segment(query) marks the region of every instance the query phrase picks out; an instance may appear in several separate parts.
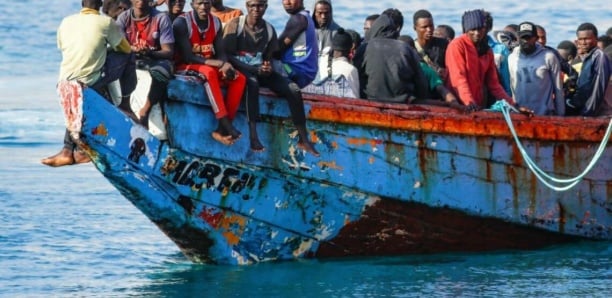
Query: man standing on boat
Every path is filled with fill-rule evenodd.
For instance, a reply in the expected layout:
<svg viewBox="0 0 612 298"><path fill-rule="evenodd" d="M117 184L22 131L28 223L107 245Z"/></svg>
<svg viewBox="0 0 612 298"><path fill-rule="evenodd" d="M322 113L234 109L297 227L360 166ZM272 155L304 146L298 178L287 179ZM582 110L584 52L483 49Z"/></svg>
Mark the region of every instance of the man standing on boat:
<svg viewBox="0 0 612 298"><path fill-rule="evenodd" d="M228 63L221 30L221 21L210 13L211 7L211 0L191 0L192 10L178 17L172 24L177 45L177 71L195 71L206 77L204 88L213 111L219 122L218 128L212 134L213 139L225 145L231 145L241 137L241 133L231 124L239 107L245 89L246 77L234 69L231 63ZM222 83L227 85L227 93L224 98L221 88Z"/></svg>
<svg viewBox="0 0 612 298"><path fill-rule="evenodd" d="M420 58L417 52L404 42L397 40L401 26L394 21L393 14L397 18L399 11L389 10L388 14L384 13L374 22L370 30L370 38L362 54L356 54L354 65L358 68L360 76L360 83L366 97L371 100L394 103L410 103L417 98L426 98L428 93L428 84L419 64Z"/></svg>
<svg viewBox="0 0 612 298"><path fill-rule="evenodd" d="M413 28L416 32L415 49L424 62L428 64L431 68L435 70L443 81L447 81L448 74L446 67L445 55L448 45L448 41L445 39L433 36L435 28L434 25L433 17L429 11L425 10L419 10L413 14Z"/></svg>
<svg viewBox="0 0 612 298"><path fill-rule="evenodd" d="M327 58L327 54L331 54L332 39L335 35L340 27L333 19L333 8L330 0L317 0L315 3L312 17L315 22L314 23L317 35L319 51L319 55Z"/></svg>
<svg viewBox="0 0 612 298"><path fill-rule="evenodd" d="M503 88L499 81L493 53L487 42L485 15L482 10L466 11L462 17L462 22L464 34L450 42L446 54L446 60L449 73L449 81L451 89L461 102L468 107L468 110L474 111L487 108L487 97L489 93L496 99L504 99L510 103L515 104L511 97Z"/></svg>
<svg viewBox="0 0 612 298"><path fill-rule="evenodd" d="M568 110L568 115L597 116L605 116L612 115L612 102L605 101L605 95L611 71L610 62L602 50L597 47L597 29L592 23L582 23L576 31L578 52L584 54L581 55L582 65L578 79L575 94L567 100Z"/></svg>
<svg viewBox="0 0 612 298"><path fill-rule="evenodd" d="M62 53L58 89L66 81L77 81L84 85L91 87L101 93L108 84L118 79L121 83L122 95L127 96L136 88L136 78L134 62L129 43L124 37L120 29L110 17L101 15L99 11L102 4L102 0L83 0L81 12L64 18L57 31L57 44ZM89 157L78 149L68 130L66 130L63 149L55 155L41 160L43 164L54 167L90 162ZM108 51L107 45L113 50ZM126 104L122 102L121 106Z"/></svg>
<svg viewBox="0 0 612 298"><path fill-rule="evenodd" d="M561 67L557 58L553 52L537 42L538 40L537 28L535 24L528 22L524 22L519 25L519 46L510 55L508 60L511 86L515 101L520 105L533 110L535 115L556 115L563 116L565 113L565 104L563 87L561 79Z"/></svg>

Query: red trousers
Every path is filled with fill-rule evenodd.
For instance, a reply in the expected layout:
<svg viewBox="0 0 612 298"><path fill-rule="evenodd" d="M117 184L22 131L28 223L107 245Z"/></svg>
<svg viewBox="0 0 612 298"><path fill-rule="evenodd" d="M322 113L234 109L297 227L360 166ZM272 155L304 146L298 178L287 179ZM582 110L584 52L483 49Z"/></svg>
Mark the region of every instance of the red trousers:
<svg viewBox="0 0 612 298"><path fill-rule="evenodd" d="M246 77L241 73L236 70L236 78L233 80L221 80L219 70L218 68L200 64L190 64L188 65L182 64L177 66L177 70L193 70L199 72L207 78L207 81L204 85L204 89L213 109L216 118L219 119L227 116L228 118L233 120L239 107L245 89L246 81ZM225 100L221 90L222 85L227 87L227 92Z"/></svg>

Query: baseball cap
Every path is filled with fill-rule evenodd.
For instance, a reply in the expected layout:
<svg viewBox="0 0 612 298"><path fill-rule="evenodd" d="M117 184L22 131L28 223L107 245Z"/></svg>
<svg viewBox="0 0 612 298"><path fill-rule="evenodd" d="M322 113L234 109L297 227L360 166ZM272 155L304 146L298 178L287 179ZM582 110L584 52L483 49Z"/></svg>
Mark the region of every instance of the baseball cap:
<svg viewBox="0 0 612 298"><path fill-rule="evenodd" d="M535 24L534 24L530 22L524 22L520 24L519 23L519 27L518 34L519 38L524 36L528 36L532 37L533 36L537 36L537 32Z"/></svg>

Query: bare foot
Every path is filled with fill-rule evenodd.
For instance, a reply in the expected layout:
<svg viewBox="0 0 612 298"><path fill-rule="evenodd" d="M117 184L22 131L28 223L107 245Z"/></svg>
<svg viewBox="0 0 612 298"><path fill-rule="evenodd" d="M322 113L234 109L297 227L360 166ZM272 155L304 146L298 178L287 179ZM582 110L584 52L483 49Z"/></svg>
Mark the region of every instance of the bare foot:
<svg viewBox="0 0 612 298"><path fill-rule="evenodd" d="M261 152L265 151L265 148L258 139L255 139L251 138L250 141L250 149L255 152Z"/></svg>
<svg viewBox="0 0 612 298"><path fill-rule="evenodd" d="M213 139L214 139L224 145L229 146L233 144L234 143L231 135L226 136L220 135L222 134L217 131L213 131L212 134Z"/></svg>
<svg viewBox="0 0 612 298"><path fill-rule="evenodd" d="M87 163L91 161L91 158L86 154L80 150L76 149L73 153L74 164L76 164Z"/></svg>
<svg viewBox="0 0 612 298"><path fill-rule="evenodd" d="M304 150L312 154L316 157L318 157L320 156L319 152L315 149L313 144L309 141L299 141L297 145L298 147L299 148Z"/></svg>
<svg viewBox="0 0 612 298"><path fill-rule="evenodd" d="M53 167L58 167L75 164L74 163L73 151L66 148L63 148L60 152L52 156L42 159L41 162L42 164Z"/></svg>

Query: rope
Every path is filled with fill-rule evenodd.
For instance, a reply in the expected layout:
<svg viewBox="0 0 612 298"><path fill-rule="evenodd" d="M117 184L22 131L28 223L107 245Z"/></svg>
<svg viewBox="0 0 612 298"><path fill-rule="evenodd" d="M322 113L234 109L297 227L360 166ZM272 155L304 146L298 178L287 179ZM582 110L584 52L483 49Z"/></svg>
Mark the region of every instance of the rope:
<svg viewBox="0 0 612 298"><path fill-rule="evenodd" d="M519 150L528 167L536 176L540 181L548 187L556 191L565 191L570 189L580 182L585 175L591 170L602 156L612 132L612 120L611 118L604 137L591 161L583 172L574 178L566 179L562 179L551 176L546 173L536 165L536 164L528 155L521 143L517 135L510 116L510 111L519 112L505 101L501 100L495 103L490 110L501 110L502 113L511 132ZM552 183L562 184L560 186L554 185Z"/></svg>

